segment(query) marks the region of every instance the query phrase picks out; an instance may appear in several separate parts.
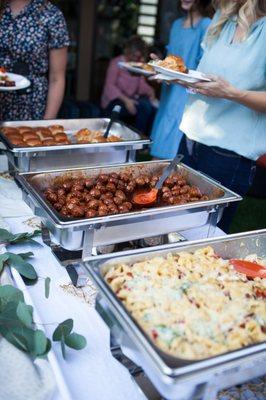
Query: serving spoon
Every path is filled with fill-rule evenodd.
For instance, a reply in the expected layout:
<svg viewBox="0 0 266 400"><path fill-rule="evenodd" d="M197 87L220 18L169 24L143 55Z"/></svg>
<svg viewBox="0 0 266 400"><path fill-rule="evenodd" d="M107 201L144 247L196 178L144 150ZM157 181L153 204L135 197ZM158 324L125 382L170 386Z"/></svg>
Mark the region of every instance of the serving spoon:
<svg viewBox="0 0 266 400"><path fill-rule="evenodd" d="M180 154L177 154L173 160L171 162L164 170L160 178L156 184L155 187L149 190L144 191L136 193L133 196L133 202L138 205L149 205L153 203L157 200L158 193L161 188L162 188L163 184L166 179L171 173L176 166L177 165L181 162L184 156Z"/></svg>
<svg viewBox="0 0 266 400"><path fill-rule="evenodd" d="M266 267L257 263L244 260L236 259L231 259L230 262L234 267L237 272L244 274L248 277L251 278L255 278L257 277L262 278L266 278Z"/></svg>
<svg viewBox="0 0 266 400"><path fill-rule="evenodd" d="M109 123L108 124L105 132L103 136L103 137L107 139L109 135L111 128L114 122L117 120L122 108L120 105L115 105L112 111Z"/></svg>

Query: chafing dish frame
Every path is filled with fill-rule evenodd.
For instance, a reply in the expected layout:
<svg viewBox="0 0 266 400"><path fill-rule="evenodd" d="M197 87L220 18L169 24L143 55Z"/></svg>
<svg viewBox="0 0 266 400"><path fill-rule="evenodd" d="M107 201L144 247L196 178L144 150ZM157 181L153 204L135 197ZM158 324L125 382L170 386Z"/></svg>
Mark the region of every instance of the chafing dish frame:
<svg viewBox="0 0 266 400"><path fill-rule="evenodd" d="M48 229L52 237L52 241L67 250L83 250L82 258L84 262L92 256L92 249L97 246L113 244L146 237L172 232L176 230L180 231L200 226L209 223L209 236L211 236L219 218L225 206L232 202L241 200L240 196L227 189L212 179L182 164L177 165L176 169L186 177L190 183L195 184L206 194L219 193L221 197L206 201L201 201L182 205L157 207L149 208L124 214L112 215L87 219L68 219L60 216L45 199L41 191L52 183L56 176L96 176L100 173L106 173L126 171L133 171L137 174L161 172L164 167L168 165L170 161L153 161L141 163L112 165L98 167L89 167L85 169L79 168L66 171L51 171L40 173L25 173L17 175L16 179L23 192L23 197L25 201L32 209L37 216L41 217L43 223ZM195 218L196 214L200 221L195 224ZM39 187L46 182L42 188Z"/></svg>
<svg viewBox="0 0 266 400"><path fill-rule="evenodd" d="M133 262L166 254L170 251L192 251L209 245L213 246L217 254L227 258L239 258L255 252L260 256L266 257L266 229L262 230L231 235L223 237L193 241L175 245L161 246L155 249L133 252L129 256L128 252L123 256L109 255L98 257L82 264L95 284L100 294L97 299L96 308L99 313L111 331L111 335L121 347L123 353L137 365L141 367L159 392L166 398L170 400L214 400L218 391L247 381L266 373L266 341L223 354L202 360L190 361L168 355L156 347L132 317L104 279L102 274L112 265L121 262Z"/></svg>
<svg viewBox="0 0 266 400"><path fill-rule="evenodd" d="M93 118L89 119L57 120L27 121L3 122L0 126L0 140L6 148L2 151L7 155L10 166L10 172L36 172L44 170L66 169L68 166L72 168L92 165L113 164L123 162L135 162L136 151L142 149L151 144L151 140L146 137L134 128L130 127L122 122L114 122L110 134L117 135L127 140L119 142L80 144L74 143L70 145L30 147L18 147L13 145L3 133L1 133L1 128L8 127L28 126L31 127L46 127L52 125L63 125L69 138L74 142L74 133L81 129L87 128L93 130L102 130L104 133L110 119L106 118Z"/></svg>

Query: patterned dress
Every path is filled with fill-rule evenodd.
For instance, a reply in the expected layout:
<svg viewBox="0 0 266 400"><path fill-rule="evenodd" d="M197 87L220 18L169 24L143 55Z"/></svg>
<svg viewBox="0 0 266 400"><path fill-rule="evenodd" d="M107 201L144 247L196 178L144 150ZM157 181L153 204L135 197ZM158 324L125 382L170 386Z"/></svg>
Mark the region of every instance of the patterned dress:
<svg viewBox="0 0 266 400"><path fill-rule="evenodd" d="M23 74L26 75L31 82L31 87L25 90L12 92L0 92L0 121L29 120L43 119L45 111L48 89L49 50L53 49L57 49L69 46L69 38L65 20L61 12L53 5L49 1L43 0L32 0L22 11L18 16L13 17L9 6L7 5L1 18L0 23L0 66L5 66L9 72L27 71Z"/></svg>

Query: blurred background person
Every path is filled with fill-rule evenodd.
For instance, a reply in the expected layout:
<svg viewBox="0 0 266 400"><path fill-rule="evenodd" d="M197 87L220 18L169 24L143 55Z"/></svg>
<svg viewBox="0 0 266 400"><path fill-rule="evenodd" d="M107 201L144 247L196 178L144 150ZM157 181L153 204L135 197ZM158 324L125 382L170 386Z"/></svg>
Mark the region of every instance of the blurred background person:
<svg viewBox="0 0 266 400"><path fill-rule="evenodd" d="M143 133L148 133L155 113L155 109L152 103L155 99L155 94L154 90L147 82L144 76L133 74L124 69L121 69L118 64L120 62L145 62L147 55L147 45L141 37L134 35L126 42L123 55L117 56L111 60L107 71L105 83L102 95L101 104L106 116L109 116L114 106L118 104L122 106L120 116L125 122L132 121L134 126Z"/></svg>
<svg viewBox="0 0 266 400"><path fill-rule="evenodd" d="M252 184L255 173L257 159L263 164L266 152L266 8L265 0L238 0L225 1L221 0L215 2L217 11L204 42L204 53L197 70L207 74L215 74L210 76L211 82L204 82L186 85L195 89L196 94L190 95L186 107L180 128L188 138L194 141L192 153L188 155L185 138L182 139L179 151L185 155L185 163L207 174L242 196L246 194ZM236 209L236 205L232 205L225 210L220 226L227 233Z"/></svg>
<svg viewBox="0 0 266 400"><path fill-rule="evenodd" d="M211 6L211 0L182 0L178 2L179 11L183 13L182 17L177 19L173 24L171 29L169 43L167 47L167 53L180 56L184 59L186 66L190 69L196 69L202 55L201 43L208 27L211 21L209 17L213 15L213 10ZM184 87L163 84L159 109L156 116L152 131L153 144L151 150L152 157L159 158L172 159L175 155L178 149L183 134L179 129L179 127L188 95Z"/></svg>
<svg viewBox="0 0 266 400"><path fill-rule="evenodd" d="M69 44L68 33L64 17L57 7L45 0L0 0L0 65L5 67L8 71L26 76L32 84L28 89L11 92L4 92L0 93L1 108L0 113L0 120L10 121L19 120L54 119L56 117L64 96L67 58L67 48Z"/></svg>

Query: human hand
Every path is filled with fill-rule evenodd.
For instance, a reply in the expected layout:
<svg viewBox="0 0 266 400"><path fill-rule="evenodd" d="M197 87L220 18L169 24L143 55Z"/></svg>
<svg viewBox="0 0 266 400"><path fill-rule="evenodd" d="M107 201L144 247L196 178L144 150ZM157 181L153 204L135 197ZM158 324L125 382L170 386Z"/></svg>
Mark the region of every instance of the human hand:
<svg viewBox="0 0 266 400"><path fill-rule="evenodd" d="M151 60L157 61L160 60L158 56L154 53L150 53L150 56Z"/></svg>
<svg viewBox="0 0 266 400"><path fill-rule="evenodd" d="M208 78L212 80L209 82L201 81L203 82L197 82L193 84L188 84L187 88L192 88L195 92L206 96L220 98L228 99L232 99L236 98L241 91L229 83L229 82L222 78L218 76L212 75L206 75L207 79Z"/></svg>
<svg viewBox="0 0 266 400"><path fill-rule="evenodd" d="M136 115L137 111L136 105L138 104L137 100L132 99L128 98L124 100L124 103L127 110L130 114L135 115Z"/></svg>

